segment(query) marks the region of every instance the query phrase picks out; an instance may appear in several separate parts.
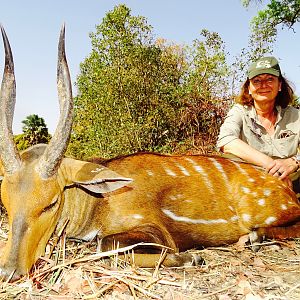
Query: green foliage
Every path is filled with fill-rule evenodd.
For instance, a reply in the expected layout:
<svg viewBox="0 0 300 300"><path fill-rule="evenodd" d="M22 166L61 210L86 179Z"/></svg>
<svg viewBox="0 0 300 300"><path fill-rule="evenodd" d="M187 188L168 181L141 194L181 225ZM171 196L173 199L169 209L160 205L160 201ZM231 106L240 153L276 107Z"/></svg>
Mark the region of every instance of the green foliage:
<svg viewBox="0 0 300 300"><path fill-rule="evenodd" d="M140 16L132 16L130 10L124 5L119 5L109 12L96 28L96 32L90 34L92 47L91 54L80 64L80 73L77 79L78 95L75 99L75 110L76 114L68 154L78 158L87 158L93 156L109 157L139 151L182 152L213 152L219 128L230 104L232 90L230 89L232 72L226 61L227 56L224 43L218 33L202 30L199 39L195 39L191 48L167 43L162 39L154 40L151 26L147 24L146 19Z"/></svg>
<svg viewBox="0 0 300 300"><path fill-rule="evenodd" d="M250 4L252 2L261 3L264 1L260 0L241 0L243 6L247 8Z"/></svg>
<svg viewBox="0 0 300 300"><path fill-rule="evenodd" d="M17 145L17 149L20 151L24 150L31 146L29 143L29 141L25 138L24 133L23 134L19 134L14 136L14 140L16 145Z"/></svg>
<svg viewBox="0 0 300 300"><path fill-rule="evenodd" d="M166 51L153 42L151 34L151 28L142 17L135 17L130 15L130 11L125 5L119 5L113 11L109 12L98 27L96 33L91 34L92 46L92 53L81 65L81 73L78 77L77 83L79 94L75 101L76 114L71 142L69 150L72 155L79 157L86 157L94 154L102 156L110 156L125 153L146 150L155 150L162 147L167 147L175 137L178 103L176 88L184 71L178 67L181 58L170 50Z"/></svg>
<svg viewBox="0 0 300 300"><path fill-rule="evenodd" d="M22 128L23 133L18 135L14 137L17 147L20 150L24 150L30 146L40 143L48 143L51 137L48 132L47 126L46 125L44 119L35 114L25 117L27 118L21 122L25 125Z"/></svg>
<svg viewBox="0 0 300 300"><path fill-rule="evenodd" d="M209 31L204 29L200 32L202 39L195 39L192 46L189 50L189 71L183 86L184 93L181 96L183 108L181 112L181 118L178 126L180 129L177 139L187 141L189 148L200 148L201 152L213 151L220 124L224 117L227 106L230 102L225 100L230 98L229 78L230 72L226 59L225 45L218 33ZM208 145L211 147L204 147Z"/></svg>
<svg viewBox="0 0 300 300"><path fill-rule="evenodd" d="M252 32L257 35L261 36L262 34L267 40L268 38L272 41L276 40L277 33L277 29L278 25L282 25L283 27L292 28L294 24L300 21L300 0L270 0L264 9L258 12L258 15L253 18L252 23ZM253 0L242 0L242 4L247 8L251 2L257 2L257 1Z"/></svg>
<svg viewBox="0 0 300 300"><path fill-rule="evenodd" d="M263 11L265 19L268 19L271 24L275 27L277 25L282 24L283 26L292 27L295 23L300 21L300 0L283 0L279 1L275 0L271 0L270 4L268 4L266 9Z"/></svg>
<svg viewBox="0 0 300 300"><path fill-rule="evenodd" d="M223 98L227 96L228 86L227 78L229 71L226 61L226 55L224 43L218 33L214 32L210 32L204 28L200 34L205 40L194 39L191 50L189 72L189 76L186 83L189 87L189 91L197 92L197 98L203 98L207 100L212 100L211 97Z"/></svg>

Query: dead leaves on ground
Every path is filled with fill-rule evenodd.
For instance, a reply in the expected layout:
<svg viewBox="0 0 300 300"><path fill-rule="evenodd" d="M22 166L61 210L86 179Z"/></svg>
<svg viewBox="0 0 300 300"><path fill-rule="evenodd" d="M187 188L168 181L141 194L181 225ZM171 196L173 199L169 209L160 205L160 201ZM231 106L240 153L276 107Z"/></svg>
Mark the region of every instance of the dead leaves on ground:
<svg viewBox="0 0 300 300"><path fill-rule="evenodd" d="M103 299L173 299L213 299L228 300L243 299L250 300L273 299L300 299L300 240L295 239L291 241L263 243L258 252L253 252L244 240L232 246L193 251L205 258L206 265L186 268L172 268L146 269L136 268L123 262L118 261L118 256L115 251L108 262L102 257L95 254L97 243L84 244L72 241L57 243L55 248L49 246L52 252L51 256L46 256L38 261L31 273L17 282L11 283L3 282L0 286L0 299Z"/></svg>

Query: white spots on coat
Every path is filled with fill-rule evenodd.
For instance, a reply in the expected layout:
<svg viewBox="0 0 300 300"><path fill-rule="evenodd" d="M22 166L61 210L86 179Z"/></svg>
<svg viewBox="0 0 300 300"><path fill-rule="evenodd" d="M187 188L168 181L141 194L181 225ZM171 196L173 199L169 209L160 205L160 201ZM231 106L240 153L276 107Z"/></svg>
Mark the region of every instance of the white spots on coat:
<svg viewBox="0 0 300 300"><path fill-rule="evenodd" d="M202 175L204 183L205 183L209 190L213 190L213 185L209 178L208 174L205 171L202 167L195 163L195 162L192 158L186 157L185 159L190 163L191 163L193 167L196 172Z"/></svg>
<svg viewBox="0 0 300 300"><path fill-rule="evenodd" d="M185 200L184 201L184 202L189 203L193 203L193 201L188 199L187 199Z"/></svg>
<svg viewBox="0 0 300 300"><path fill-rule="evenodd" d="M227 174L224 170L222 165L218 162L218 160L212 157L207 158L211 161L212 161L213 165L219 170L227 186L228 188L229 186L229 182Z"/></svg>
<svg viewBox="0 0 300 300"><path fill-rule="evenodd" d="M233 222L235 222L239 220L239 216L235 215L233 216L229 219Z"/></svg>
<svg viewBox="0 0 300 300"><path fill-rule="evenodd" d="M249 178L248 181L252 183L256 182L255 181L255 179L253 178Z"/></svg>
<svg viewBox="0 0 300 300"><path fill-rule="evenodd" d="M287 206L285 204L281 204L281 209L283 210L287 210Z"/></svg>
<svg viewBox="0 0 300 300"><path fill-rule="evenodd" d="M132 217L133 219L140 220L144 218L142 215L138 214L133 214Z"/></svg>
<svg viewBox="0 0 300 300"><path fill-rule="evenodd" d="M147 169L146 172L148 176L153 176L154 174L152 170Z"/></svg>
<svg viewBox="0 0 300 300"><path fill-rule="evenodd" d="M186 168L179 164L176 164L176 165L185 176L190 176L190 174Z"/></svg>
<svg viewBox="0 0 300 300"><path fill-rule="evenodd" d="M248 214L242 214L242 219L247 222L249 222L251 220L251 216Z"/></svg>
<svg viewBox="0 0 300 300"><path fill-rule="evenodd" d="M265 205L265 199L262 198L258 200L258 205L263 206Z"/></svg>
<svg viewBox="0 0 300 300"><path fill-rule="evenodd" d="M277 220L277 218L273 216L268 217L265 221L265 224L269 225L273 223Z"/></svg>
<svg viewBox="0 0 300 300"><path fill-rule="evenodd" d="M183 216L179 216L170 210L166 209L162 209L162 212L166 215L173 220L177 222L182 222L192 224L200 224L207 225L220 224L224 224L228 223L228 221L224 219L213 219L209 220L203 219L194 219Z"/></svg>
<svg viewBox="0 0 300 300"><path fill-rule="evenodd" d="M265 189L263 192L264 195L268 197L269 196L271 195L271 190L269 189Z"/></svg>
<svg viewBox="0 0 300 300"><path fill-rule="evenodd" d="M227 207L232 211L234 211L234 208L230 205Z"/></svg>
<svg viewBox="0 0 300 300"><path fill-rule="evenodd" d="M164 170L166 174L173 177L177 177L177 174L170 169L165 167L164 166Z"/></svg>
<svg viewBox="0 0 300 300"><path fill-rule="evenodd" d="M242 186L241 189L245 194L249 194L251 192L250 188Z"/></svg>
<svg viewBox="0 0 300 300"><path fill-rule="evenodd" d="M183 196L182 194L178 194L176 195L171 195L170 194L169 199L174 201L177 200L181 199Z"/></svg>
<svg viewBox="0 0 300 300"><path fill-rule="evenodd" d="M247 172L244 168L242 168L241 164L238 163L234 161L230 160L230 162L232 162L241 173L242 174L248 177L249 176Z"/></svg>

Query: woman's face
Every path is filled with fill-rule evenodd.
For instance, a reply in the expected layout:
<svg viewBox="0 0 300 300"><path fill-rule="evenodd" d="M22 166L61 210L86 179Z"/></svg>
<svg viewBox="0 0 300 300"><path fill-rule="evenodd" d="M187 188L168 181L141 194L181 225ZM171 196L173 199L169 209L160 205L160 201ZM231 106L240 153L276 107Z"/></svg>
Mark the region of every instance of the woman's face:
<svg viewBox="0 0 300 300"><path fill-rule="evenodd" d="M249 94L251 94L254 100L258 102L259 101L270 102L274 104L275 100L276 97L281 88L281 83L278 77L268 74L262 74L250 79L249 90Z"/></svg>

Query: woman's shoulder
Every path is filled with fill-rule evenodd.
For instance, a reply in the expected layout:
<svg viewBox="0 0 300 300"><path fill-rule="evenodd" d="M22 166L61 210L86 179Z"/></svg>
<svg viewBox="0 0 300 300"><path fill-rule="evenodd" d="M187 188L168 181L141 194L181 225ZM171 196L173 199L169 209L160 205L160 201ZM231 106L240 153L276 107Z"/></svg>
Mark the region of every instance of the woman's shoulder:
<svg viewBox="0 0 300 300"><path fill-rule="evenodd" d="M231 108L229 111L229 113L230 115L235 114L243 115L247 115L251 114L252 108L251 106L248 106L237 103L235 103Z"/></svg>
<svg viewBox="0 0 300 300"><path fill-rule="evenodd" d="M286 108L282 109L283 113L285 114L297 116L300 116L300 110L297 108L293 106L287 106Z"/></svg>
<svg viewBox="0 0 300 300"><path fill-rule="evenodd" d="M283 119L284 120L289 123L297 122L300 126L300 110L298 108L291 106L289 106L281 110L281 115Z"/></svg>

